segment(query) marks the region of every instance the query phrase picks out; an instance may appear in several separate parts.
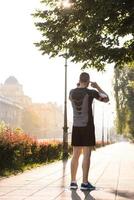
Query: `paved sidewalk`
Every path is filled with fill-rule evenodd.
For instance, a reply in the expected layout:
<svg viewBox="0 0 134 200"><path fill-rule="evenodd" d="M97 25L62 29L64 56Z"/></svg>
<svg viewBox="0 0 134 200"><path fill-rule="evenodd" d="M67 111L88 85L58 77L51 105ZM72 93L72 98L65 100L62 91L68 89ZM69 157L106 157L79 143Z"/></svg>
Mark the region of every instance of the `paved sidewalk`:
<svg viewBox="0 0 134 200"><path fill-rule="evenodd" d="M96 190L90 192L83 192L79 189L76 191L70 191L68 187L70 183L70 160L66 162L59 161L51 164L27 171L21 174L0 180L0 200L55 200L53 199L60 200L127 200L129 199L134 200L134 144L125 143L124 141L120 143L114 144L98 149L92 153L90 173L89 176L91 182L97 187ZM82 176L81 169L81 162L80 164L77 177L79 186L81 183ZM82 159L82 155L80 161L80 163Z"/></svg>

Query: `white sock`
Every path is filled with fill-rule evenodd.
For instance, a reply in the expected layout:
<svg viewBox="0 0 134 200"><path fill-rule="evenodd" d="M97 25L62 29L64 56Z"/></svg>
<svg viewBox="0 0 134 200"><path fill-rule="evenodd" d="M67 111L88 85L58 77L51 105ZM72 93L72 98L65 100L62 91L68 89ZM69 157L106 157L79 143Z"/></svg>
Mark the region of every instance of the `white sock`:
<svg viewBox="0 0 134 200"><path fill-rule="evenodd" d="M84 182L83 184L88 185L88 182Z"/></svg>
<svg viewBox="0 0 134 200"><path fill-rule="evenodd" d="M76 183L76 181L72 181L71 183Z"/></svg>

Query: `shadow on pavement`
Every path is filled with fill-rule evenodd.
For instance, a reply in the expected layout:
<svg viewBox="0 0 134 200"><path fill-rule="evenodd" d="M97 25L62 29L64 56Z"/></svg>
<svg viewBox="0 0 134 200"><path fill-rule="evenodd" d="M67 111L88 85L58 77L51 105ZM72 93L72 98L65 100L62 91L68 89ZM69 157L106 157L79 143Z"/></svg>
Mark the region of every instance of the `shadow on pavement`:
<svg viewBox="0 0 134 200"><path fill-rule="evenodd" d="M81 200L81 198L78 194L76 190L71 190L71 199L74 200Z"/></svg>
<svg viewBox="0 0 134 200"><path fill-rule="evenodd" d="M114 193L121 197L128 198L133 200L134 198L134 192L131 192L127 190L119 190L115 191L117 190L113 190L109 192Z"/></svg>
<svg viewBox="0 0 134 200"><path fill-rule="evenodd" d="M89 193L94 190L90 190L92 191L81 191L83 192L85 196L85 200L95 200L95 198Z"/></svg>
<svg viewBox="0 0 134 200"><path fill-rule="evenodd" d="M63 159L65 160L62 160L63 165L62 172L62 182L61 183L62 187L65 187L66 185L66 170L68 159Z"/></svg>
<svg viewBox="0 0 134 200"><path fill-rule="evenodd" d="M78 195L77 190L71 190L71 200L82 200L82 198ZM85 196L85 200L95 200L95 197L94 199L92 195L91 197L90 191L81 191L83 192Z"/></svg>

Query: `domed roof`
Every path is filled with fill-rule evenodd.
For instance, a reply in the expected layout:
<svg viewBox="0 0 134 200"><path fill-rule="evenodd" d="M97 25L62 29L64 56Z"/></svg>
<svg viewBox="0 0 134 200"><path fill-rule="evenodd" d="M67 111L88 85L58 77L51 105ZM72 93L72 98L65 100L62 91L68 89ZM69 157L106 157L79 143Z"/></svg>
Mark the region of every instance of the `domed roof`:
<svg viewBox="0 0 134 200"><path fill-rule="evenodd" d="M19 85L19 83L17 79L13 76L11 76L6 79L4 84L13 85Z"/></svg>

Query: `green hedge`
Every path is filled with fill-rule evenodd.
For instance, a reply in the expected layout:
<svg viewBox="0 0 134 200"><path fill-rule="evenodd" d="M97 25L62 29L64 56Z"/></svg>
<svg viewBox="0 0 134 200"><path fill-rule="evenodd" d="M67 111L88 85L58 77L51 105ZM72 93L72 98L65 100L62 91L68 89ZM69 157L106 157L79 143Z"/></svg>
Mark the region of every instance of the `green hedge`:
<svg viewBox="0 0 134 200"><path fill-rule="evenodd" d="M22 132L13 132L9 129L8 129L4 132L0 133L0 171L8 169L20 169L24 166L28 164L49 162L57 159L61 159L62 157L62 152L63 146L61 142L57 141L52 141L48 142L44 141L45 142L39 142L35 139ZM71 152L71 147L69 147L69 151Z"/></svg>
<svg viewBox="0 0 134 200"><path fill-rule="evenodd" d="M13 131L5 126L1 126L3 127L0 130L0 175L3 175L5 171L20 170L24 168L25 166L30 165L36 164L47 163L55 160L62 159L63 151L63 146L61 142L57 141L47 141L39 142L35 139L26 134L21 130L19 129L15 129L17 130ZM101 140L100 142L97 142L96 147L98 147L102 146ZM72 148L69 144L69 152L71 155L72 149ZM106 145L106 141L105 144L103 145Z"/></svg>

